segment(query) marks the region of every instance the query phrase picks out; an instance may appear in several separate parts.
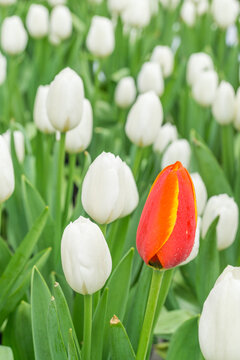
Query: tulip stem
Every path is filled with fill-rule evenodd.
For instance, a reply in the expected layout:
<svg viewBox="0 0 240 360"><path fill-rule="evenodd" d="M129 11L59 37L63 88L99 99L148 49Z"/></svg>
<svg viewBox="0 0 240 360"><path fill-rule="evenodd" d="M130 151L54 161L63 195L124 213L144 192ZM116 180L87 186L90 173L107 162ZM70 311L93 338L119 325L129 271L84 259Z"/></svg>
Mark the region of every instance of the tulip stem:
<svg viewBox="0 0 240 360"><path fill-rule="evenodd" d="M156 269L153 269L152 279L149 294L145 315L139 343L136 358L136 360L145 360L148 351L149 343L152 333L153 329L154 319L157 307L164 271L160 271Z"/></svg>
<svg viewBox="0 0 240 360"><path fill-rule="evenodd" d="M70 154L69 157L69 166L67 191L65 200L65 204L63 216L62 220L64 225L66 225L68 218L69 207L72 199L73 189L73 180L75 167L76 161L76 154Z"/></svg>
<svg viewBox="0 0 240 360"><path fill-rule="evenodd" d="M90 360L91 358L91 344L92 324L92 295L84 295L84 325L83 344L82 352L83 356L83 360Z"/></svg>
<svg viewBox="0 0 240 360"><path fill-rule="evenodd" d="M141 147L136 147L136 149L133 163L132 167L132 171L135 179L137 181L138 176L141 162L142 158L142 154L143 150Z"/></svg>
<svg viewBox="0 0 240 360"><path fill-rule="evenodd" d="M100 228L105 238L106 238L107 226L107 224L99 224L99 228Z"/></svg>
<svg viewBox="0 0 240 360"><path fill-rule="evenodd" d="M234 151L233 146L234 142L233 139L234 137L232 124L228 124L230 125L225 125L221 126L222 142L222 156L223 168L230 182L230 184L232 184L234 177L234 169L235 165L234 160Z"/></svg>

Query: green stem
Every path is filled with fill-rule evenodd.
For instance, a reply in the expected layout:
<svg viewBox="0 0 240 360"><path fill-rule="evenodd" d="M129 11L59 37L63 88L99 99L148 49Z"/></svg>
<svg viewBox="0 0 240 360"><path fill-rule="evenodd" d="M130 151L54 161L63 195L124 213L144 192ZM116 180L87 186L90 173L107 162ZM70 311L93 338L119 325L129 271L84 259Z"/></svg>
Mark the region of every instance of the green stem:
<svg viewBox="0 0 240 360"><path fill-rule="evenodd" d="M148 351L149 343L153 329L154 318L157 307L163 275L165 273L156 269L153 269L152 279L149 294L145 315L139 343L136 358L136 360L145 360Z"/></svg>
<svg viewBox="0 0 240 360"><path fill-rule="evenodd" d="M84 298L84 326L83 343L83 347L82 352L83 356L83 360L90 360L91 358L91 344L92 324L92 295L85 295Z"/></svg>
<svg viewBox="0 0 240 360"><path fill-rule="evenodd" d="M105 238L106 236L107 228L107 224L99 224L99 228L100 228L104 236Z"/></svg>
<svg viewBox="0 0 240 360"><path fill-rule="evenodd" d="M233 146L234 144L234 140L233 129L232 124L227 125L221 126L222 146L222 156L223 168L227 177L229 180L231 184L232 184L234 177L234 170L235 166L234 155L234 150Z"/></svg>
<svg viewBox="0 0 240 360"><path fill-rule="evenodd" d="M45 189L46 183L46 174L44 170L44 160L45 156L44 151L44 143L43 134L39 131L38 130L36 138L37 146L36 166L36 177L37 187L44 200L45 200L45 195L46 187Z"/></svg>
<svg viewBox="0 0 240 360"><path fill-rule="evenodd" d="M63 216L62 220L64 225L66 225L68 218L69 207L72 199L73 187L73 183L74 173L76 161L76 154L70 154L69 157L69 173L68 180L67 191L65 200L65 204Z"/></svg>
<svg viewBox="0 0 240 360"><path fill-rule="evenodd" d="M139 147L136 147L136 149L133 163L132 167L132 171L135 179L137 182L137 180L139 173L141 161L142 160L143 148Z"/></svg>

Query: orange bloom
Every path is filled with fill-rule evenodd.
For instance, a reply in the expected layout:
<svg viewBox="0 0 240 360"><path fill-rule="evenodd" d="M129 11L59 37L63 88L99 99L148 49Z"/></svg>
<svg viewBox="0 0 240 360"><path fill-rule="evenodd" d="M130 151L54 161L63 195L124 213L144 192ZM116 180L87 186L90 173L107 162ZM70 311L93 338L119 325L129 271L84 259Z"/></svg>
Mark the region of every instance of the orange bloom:
<svg viewBox="0 0 240 360"><path fill-rule="evenodd" d="M187 259L190 254L194 244L197 221L197 211L195 193L194 187L190 175L178 160L175 164L168 166L160 172L153 184L143 209L137 231L137 248L140 255L147 264L155 267L168 269L178 265Z"/></svg>

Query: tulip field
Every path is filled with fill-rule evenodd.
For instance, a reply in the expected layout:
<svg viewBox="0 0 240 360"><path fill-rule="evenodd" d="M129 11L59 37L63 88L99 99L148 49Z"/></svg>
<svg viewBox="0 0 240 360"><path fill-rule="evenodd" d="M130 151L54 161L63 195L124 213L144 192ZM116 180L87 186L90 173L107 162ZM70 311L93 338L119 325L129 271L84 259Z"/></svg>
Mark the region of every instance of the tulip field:
<svg viewBox="0 0 240 360"><path fill-rule="evenodd" d="M240 176L240 0L0 0L0 360L240 360L240 232L239 228Z"/></svg>

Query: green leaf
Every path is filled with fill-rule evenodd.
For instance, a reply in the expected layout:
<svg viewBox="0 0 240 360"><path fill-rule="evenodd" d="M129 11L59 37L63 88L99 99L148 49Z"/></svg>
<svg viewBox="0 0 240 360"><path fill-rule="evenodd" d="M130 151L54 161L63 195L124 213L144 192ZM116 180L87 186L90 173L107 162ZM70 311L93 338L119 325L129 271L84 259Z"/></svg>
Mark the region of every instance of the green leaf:
<svg viewBox="0 0 240 360"><path fill-rule="evenodd" d="M92 350L91 348L92 359L97 360L101 360L102 358L103 342L103 336L99 336L102 330L103 326L105 322L106 310L108 298L108 288L105 288L105 289L99 301L96 309L94 313L92 327Z"/></svg>
<svg viewBox="0 0 240 360"><path fill-rule="evenodd" d="M121 321L115 316L113 316L113 317L110 321L110 333L111 341L110 339L111 347L111 358L114 360L120 360L124 359L133 360L136 358L135 354L129 339L125 329Z"/></svg>
<svg viewBox="0 0 240 360"><path fill-rule="evenodd" d="M222 169L211 151L203 142L200 138L195 131L192 131L191 136L192 148L194 157L196 161L197 169L201 176L206 186L209 197L215 195L219 194L226 193L231 196L234 196L231 188Z"/></svg>
<svg viewBox="0 0 240 360"><path fill-rule="evenodd" d="M193 317L195 315L194 314L187 310L183 309L179 310L167 311L166 310L161 312L156 325L154 332L154 334L159 335L167 334L171 334L175 333L178 328L187 320Z"/></svg>
<svg viewBox="0 0 240 360"><path fill-rule="evenodd" d="M6 242L0 237L0 276L1 276L4 270L7 266L7 265L11 258L11 254L12 255L8 247Z"/></svg>
<svg viewBox="0 0 240 360"><path fill-rule="evenodd" d="M66 349L63 340L58 319L57 310L56 306L55 299L56 298L52 297L49 305L48 312L48 322L47 320L48 337L51 355L52 355L52 359L65 360L67 359Z"/></svg>
<svg viewBox="0 0 240 360"><path fill-rule="evenodd" d="M31 256L35 246L44 227L48 216L48 208L45 208L41 215L38 217L33 226L20 245L12 257L0 279L0 289L1 293L0 298L0 310L5 302L7 297L24 268L30 256Z"/></svg>
<svg viewBox="0 0 240 360"><path fill-rule="evenodd" d="M35 358L37 360L41 360L45 359L54 360L51 355L49 343L47 333L47 323L48 309L51 299L51 294L47 285L45 281L36 267L35 266L32 273L31 292L31 307L32 325L33 339Z"/></svg>
<svg viewBox="0 0 240 360"><path fill-rule="evenodd" d="M198 316L195 317L184 322L178 329L174 334L171 340L169 349L167 355L167 360L190 360L188 359L195 360L201 360L201 352L199 347L198 336Z"/></svg>
<svg viewBox="0 0 240 360"><path fill-rule="evenodd" d="M78 354L75 341L74 341L72 329L69 329L68 348L67 346L68 352L68 360L77 360L81 359L81 358Z"/></svg>
<svg viewBox="0 0 240 360"><path fill-rule="evenodd" d="M0 360L14 360L13 354L11 348L9 347L0 345Z"/></svg>
<svg viewBox="0 0 240 360"><path fill-rule="evenodd" d="M209 228L205 238L201 240L200 245L199 253L197 258L196 279L196 286L198 299L201 305L203 304L205 300L213 286L220 273L220 269L219 254L217 249L216 228L219 218L217 217L213 222Z"/></svg>

